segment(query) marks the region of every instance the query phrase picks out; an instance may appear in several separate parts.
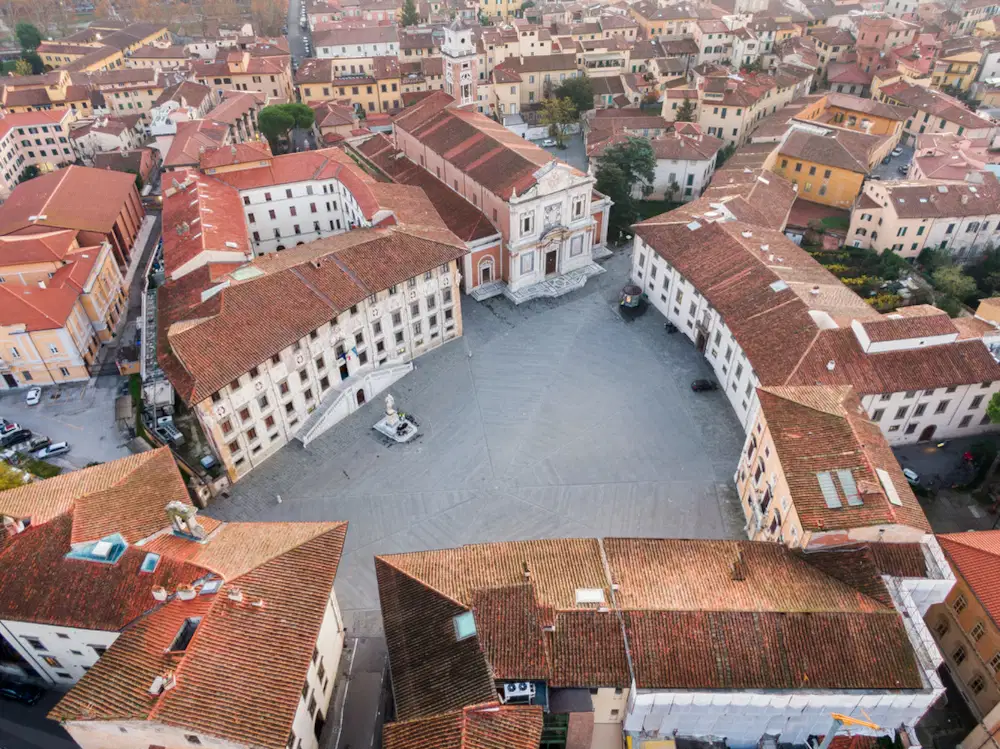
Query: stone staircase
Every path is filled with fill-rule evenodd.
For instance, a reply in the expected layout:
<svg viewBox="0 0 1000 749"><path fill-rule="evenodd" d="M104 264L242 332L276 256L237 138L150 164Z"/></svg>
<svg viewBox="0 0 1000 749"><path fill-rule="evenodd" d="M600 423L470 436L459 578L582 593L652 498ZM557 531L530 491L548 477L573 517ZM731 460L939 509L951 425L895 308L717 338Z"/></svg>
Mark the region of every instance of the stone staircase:
<svg viewBox="0 0 1000 749"><path fill-rule="evenodd" d="M592 262L587 265L569 272L511 292L508 286L503 289L503 294L516 305L533 299L558 297L584 287L588 279L606 272L603 267Z"/></svg>

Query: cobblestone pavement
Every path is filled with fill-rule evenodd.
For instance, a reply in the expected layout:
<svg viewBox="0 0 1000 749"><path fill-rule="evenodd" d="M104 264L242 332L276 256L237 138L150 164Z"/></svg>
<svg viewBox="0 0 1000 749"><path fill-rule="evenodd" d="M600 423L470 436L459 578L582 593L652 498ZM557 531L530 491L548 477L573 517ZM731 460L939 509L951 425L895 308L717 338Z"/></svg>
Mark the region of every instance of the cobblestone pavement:
<svg viewBox="0 0 1000 749"><path fill-rule="evenodd" d="M226 520L347 520L350 524L336 591L352 634L379 634L380 622L373 556L483 542L531 538L597 536L742 537L743 520L731 479L744 435L722 393L692 394L690 380L710 375L706 362L683 336L665 334L659 314L652 310L629 323L618 314L617 295L627 276L628 255L620 252L604 263L609 272L590 281L584 289L553 300L536 300L517 307L501 297L481 303L463 300L464 337L415 361L415 370L391 388L397 408L416 417L422 434L410 445L386 447L371 428L382 414L383 398L377 398L306 448L291 443L205 513Z"/></svg>

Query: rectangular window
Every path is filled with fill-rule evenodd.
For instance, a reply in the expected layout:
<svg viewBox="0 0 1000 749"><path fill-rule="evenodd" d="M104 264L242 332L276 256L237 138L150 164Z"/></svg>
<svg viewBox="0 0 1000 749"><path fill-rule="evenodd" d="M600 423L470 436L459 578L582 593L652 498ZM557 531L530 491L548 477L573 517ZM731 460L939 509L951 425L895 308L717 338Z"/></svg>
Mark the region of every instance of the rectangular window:
<svg viewBox="0 0 1000 749"><path fill-rule="evenodd" d="M977 622L969 632L970 636L977 642L982 639L985 634L985 628L982 622Z"/></svg>
<svg viewBox="0 0 1000 749"><path fill-rule="evenodd" d="M895 420L900 420L905 418L909 407L899 407L895 415Z"/></svg>
<svg viewBox="0 0 1000 749"><path fill-rule="evenodd" d="M967 607L967 600L963 595L959 595L951 606L956 614L961 614Z"/></svg>

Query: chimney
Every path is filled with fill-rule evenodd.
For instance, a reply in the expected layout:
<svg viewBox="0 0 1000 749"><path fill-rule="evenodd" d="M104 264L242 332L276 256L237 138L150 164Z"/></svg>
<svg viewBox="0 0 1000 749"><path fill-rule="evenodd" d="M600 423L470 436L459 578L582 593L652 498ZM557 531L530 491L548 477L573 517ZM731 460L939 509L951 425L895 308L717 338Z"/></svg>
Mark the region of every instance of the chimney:
<svg viewBox="0 0 1000 749"><path fill-rule="evenodd" d="M965 194L961 196L961 204L963 205L967 205L969 201L969 195Z"/></svg>
<svg viewBox="0 0 1000 749"><path fill-rule="evenodd" d="M46 285L45 285L44 281L39 281L38 284L39 288L42 289L46 289Z"/></svg>
<svg viewBox="0 0 1000 749"><path fill-rule="evenodd" d="M815 296L818 296L820 292L820 286L816 285L815 285L811 288L810 293Z"/></svg>
<svg viewBox="0 0 1000 749"><path fill-rule="evenodd" d="M243 601L243 594L241 589L237 587L231 587L228 591L228 596L229 600L233 601L238 603Z"/></svg>
<svg viewBox="0 0 1000 749"><path fill-rule="evenodd" d="M191 585L187 584L181 584L176 591L176 596L179 600L186 601L194 599L196 597L197 593Z"/></svg>
<svg viewBox="0 0 1000 749"><path fill-rule="evenodd" d="M167 590L162 586L157 586L152 589L152 594L155 600L162 602L167 600Z"/></svg>
<svg viewBox="0 0 1000 749"><path fill-rule="evenodd" d="M522 570L523 578L527 581L531 581L531 573L530 568L527 561L522 561Z"/></svg>
<svg viewBox="0 0 1000 749"><path fill-rule="evenodd" d="M746 577L746 567L741 548L737 550L736 555L734 559L731 563L731 579L735 581L743 581Z"/></svg>

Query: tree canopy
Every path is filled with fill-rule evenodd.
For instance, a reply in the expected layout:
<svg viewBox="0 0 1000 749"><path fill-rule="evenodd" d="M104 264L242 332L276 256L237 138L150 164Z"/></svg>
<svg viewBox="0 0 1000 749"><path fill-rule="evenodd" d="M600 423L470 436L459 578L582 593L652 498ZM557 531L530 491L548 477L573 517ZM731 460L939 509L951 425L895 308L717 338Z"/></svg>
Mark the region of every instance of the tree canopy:
<svg viewBox="0 0 1000 749"><path fill-rule="evenodd" d="M945 266L933 272L932 277L933 284L938 290L959 300L963 301L976 294L977 288L975 280L966 274L958 266Z"/></svg>
<svg viewBox="0 0 1000 749"><path fill-rule="evenodd" d="M616 237L624 234L639 216L638 201L652 193L656 160L652 147L647 139L631 136L624 141L607 147L597 160L595 187L614 201L609 222L609 229Z"/></svg>
<svg viewBox="0 0 1000 749"><path fill-rule="evenodd" d="M541 107L540 118L541 124L549 126L549 135L555 139L559 147L564 146L565 136L565 126L575 121L577 116L572 100L568 98L552 98L544 100Z"/></svg>
<svg viewBox="0 0 1000 749"><path fill-rule="evenodd" d="M402 9L401 25L405 27L420 24L420 16L414 0L405 0Z"/></svg>
<svg viewBox="0 0 1000 749"><path fill-rule="evenodd" d="M675 121L680 122L693 122L696 112L694 103L690 98L685 98L680 106L676 109Z"/></svg>
<svg viewBox="0 0 1000 749"><path fill-rule="evenodd" d="M314 124L315 115L312 109L305 104L294 102L285 104L271 105L263 108L258 115L258 125L261 131L267 138L273 152L277 153L279 140L285 137L295 128L304 129L309 128Z"/></svg>
<svg viewBox="0 0 1000 749"><path fill-rule="evenodd" d="M589 77L583 75L565 79L553 92L555 97L561 99L567 98L571 101L576 112L577 116L594 108L592 83Z"/></svg>
<svg viewBox="0 0 1000 749"><path fill-rule="evenodd" d="M17 23L15 27L15 34L23 51L34 51L40 44L42 40L42 35L38 28L33 24L21 21Z"/></svg>
<svg viewBox="0 0 1000 749"><path fill-rule="evenodd" d="M15 488L21 486L25 483L23 473L6 463L0 463L0 491Z"/></svg>
<svg viewBox="0 0 1000 749"><path fill-rule="evenodd" d="M23 76L24 75L31 75L33 71L31 63L24 59L19 59L15 61L14 70L15 75Z"/></svg>
<svg viewBox="0 0 1000 749"><path fill-rule="evenodd" d="M1000 392L994 393L987 405L986 412L992 423L1000 423Z"/></svg>

